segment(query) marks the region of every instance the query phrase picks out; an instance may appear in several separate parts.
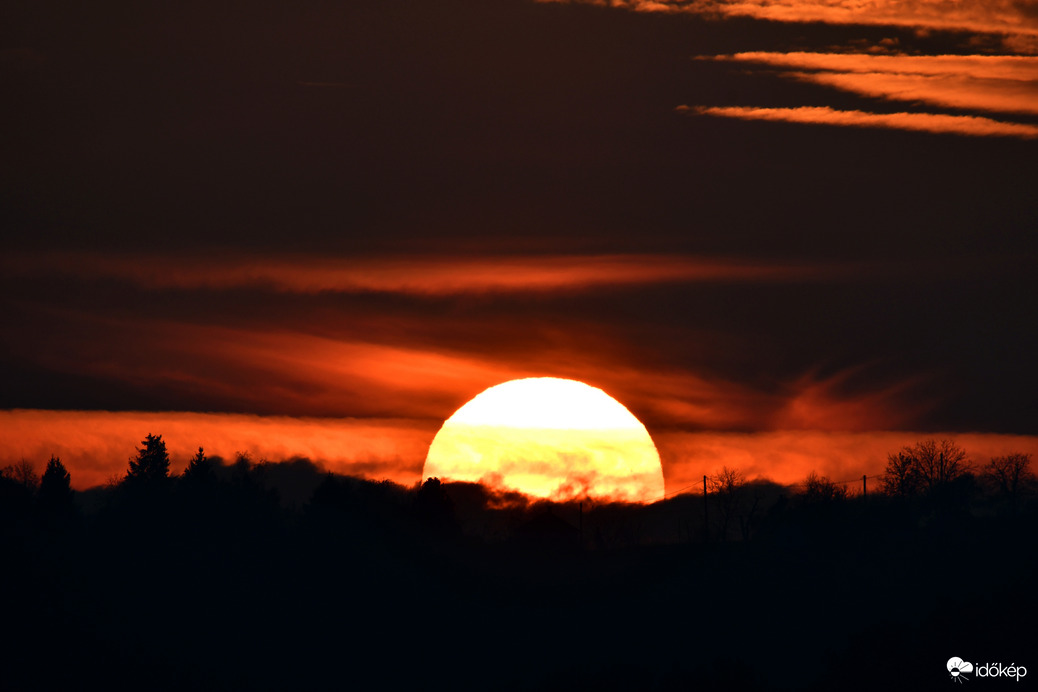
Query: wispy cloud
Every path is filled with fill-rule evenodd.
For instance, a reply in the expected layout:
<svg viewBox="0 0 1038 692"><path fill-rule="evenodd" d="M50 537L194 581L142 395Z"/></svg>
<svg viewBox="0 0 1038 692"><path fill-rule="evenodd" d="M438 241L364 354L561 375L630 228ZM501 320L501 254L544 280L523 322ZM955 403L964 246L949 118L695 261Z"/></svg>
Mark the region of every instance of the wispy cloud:
<svg viewBox="0 0 1038 692"><path fill-rule="evenodd" d="M746 17L792 23L818 22L836 24L901 26L933 30L967 31L1000 34L1016 37L1016 43L1023 48L1038 48L1038 13L1033 2L1025 0L969 0L957 2L942 0L917 0L910 2L895 0L587 0L539 0L543 2L576 2L638 11L691 13L713 17Z"/></svg>
<svg viewBox="0 0 1038 692"><path fill-rule="evenodd" d="M814 278L834 273L828 268L808 265L782 264L707 257L641 254L454 257L443 256L328 258L301 256L285 258L189 257L134 255L117 256L88 253L40 254L10 254L0 264L9 276L63 275L83 279L117 279L147 288L224 289L241 287L307 294L327 292L380 292L438 296L474 293L576 291L605 286L649 284L674 282L779 281Z"/></svg>
<svg viewBox="0 0 1038 692"><path fill-rule="evenodd" d="M853 110L838 110L828 107L767 108L751 107L701 107L679 106L678 110L695 114L746 120L759 120L821 125L893 129L945 134L988 137L992 136L1013 137L1030 139L1038 137L1038 126L1026 124L1005 122L982 117L910 112L886 113L876 113Z"/></svg>
<svg viewBox="0 0 1038 692"><path fill-rule="evenodd" d="M492 338L482 343L456 346L383 343L345 336L334 338L265 327L236 328L161 320L154 321L80 317L91 325L77 340L76 351L34 348L20 355L54 372L67 372L141 389L169 400L224 410L253 411L308 416L394 416L441 422L473 396L495 384L524 377L553 376L577 379L606 390L651 427L698 429L756 430L789 427L853 431L873 427L910 428L928 409L926 401L918 401L917 382L877 382L863 389L845 386L852 372L821 378L806 374L784 385L761 386L694 372L688 368L670 368L644 363L637 367L607 351L571 350L562 345L526 349L521 355L501 352Z"/></svg>
<svg viewBox="0 0 1038 692"><path fill-rule="evenodd" d="M784 68L783 76L825 85L873 98L924 103L942 107L1010 113L1038 114L1038 57L975 55L947 55L925 56L790 52L745 52L727 56L718 56L706 59Z"/></svg>

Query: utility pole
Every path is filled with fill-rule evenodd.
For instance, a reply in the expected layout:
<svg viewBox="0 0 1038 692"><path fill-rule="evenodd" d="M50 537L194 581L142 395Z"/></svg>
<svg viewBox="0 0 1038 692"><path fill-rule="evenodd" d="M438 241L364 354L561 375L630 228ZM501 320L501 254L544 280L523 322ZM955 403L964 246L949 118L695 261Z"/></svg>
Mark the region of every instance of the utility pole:
<svg viewBox="0 0 1038 692"><path fill-rule="evenodd" d="M867 498L867 475L863 475L862 482L863 480L863 498Z"/></svg>
<svg viewBox="0 0 1038 692"><path fill-rule="evenodd" d="M707 476L703 475L703 487L704 491L703 495L704 501L704 542L709 543L709 518L707 496Z"/></svg>

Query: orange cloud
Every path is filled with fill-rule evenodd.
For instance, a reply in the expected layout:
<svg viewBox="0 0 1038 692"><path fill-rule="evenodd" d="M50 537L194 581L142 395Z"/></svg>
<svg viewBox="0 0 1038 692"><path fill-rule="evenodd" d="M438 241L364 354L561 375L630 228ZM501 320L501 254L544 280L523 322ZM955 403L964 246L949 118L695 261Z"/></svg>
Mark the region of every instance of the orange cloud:
<svg viewBox="0 0 1038 692"><path fill-rule="evenodd" d="M399 416L442 419L448 412L482 389L506 380L538 374L534 366L518 367L466 354L367 342L354 338L333 338L268 328L238 328L159 321L136 321L131 324L117 320L99 319L95 322L106 329L104 340L81 341L75 353L60 351L33 355L35 361L55 370L76 372L150 388L188 394L198 391L230 408L276 412L287 411L302 415L330 415Z"/></svg>
<svg viewBox="0 0 1038 692"><path fill-rule="evenodd" d="M825 268L791 264L770 264L743 260L667 255L556 255L505 257L466 257L328 258L304 256L286 258L182 257L135 255L114 256L89 253L7 255L0 265L9 276L60 275L86 279L117 279L147 288L211 289L250 288L305 294L328 292L379 292L437 296L474 293L580 290L603 286L685 282L749 281L779 281L814 277L827 274Z"/></svg>
<svg viewBox="0 0 1038 692"><path fill-rule="evenodd" d="M11 410L0 412L0 466L28 459L40 472L51 455L58 456L70 471L74 488L83 489L103 484L112 477L125 475L128 460L147 433L162 435L171 456L171 467L176 473L182 470L200 445L209 454L232 460L236 452L249 452L254 459L280 460L296 456L306 457L334 472L376 479L386 478L405 485L419 480L428 446L436 430L424 422L395 419L329 419L206 413Z"/></svg>
<svg viewBox="0 0 1038 692"><path fill-rule="evenodd" d="M746 120L758 120L807 124L893 129L973 136L1005 136L1031 139L1038 137L1038 126L1006 122L975 116L957 116L940 114L899 112L886 114L849 110L838 110L826 107L769 108L747 107L699 107L679 106L678 110L697 114Z"/></svg>
<svg viewBox="0 0 1038 692"><path fill-rule="evenodd" d="M825 85L870 97L904 101L921 101L938 106L1012 113L1038 114L1038 58L1019 56L946 55L932 56L891 56L856 54L747 52L709 59L746 63L758 63L795 70L782 74L801 80Z"/></svg>
<svg viewBox="0 0 1038 692"><path fill-rule="evenodd" d="M858 369L849 369L829 378L817 379L813 376L805 376L790 384L780 397L780 401L768 421L767 428L773 430L803 430L858 431L900 429L917 420L931 408L927 403L916 401L908 404L910 391L922 381L912 380L851 395L840 393L851 378L858 373Z"/></svg>
<svg viewBox="0 0 1038 692"><path fill-rule="evenodd" d="M913 74L943 76L956 74L977 79L991 79L1026 82L1038 79L1038 57L999 55L875 55L855 53L765 52L744 52L731 55L713 56L700 59L763 63L784 67L844 72Z"/></svg>
<svg viewBox="0 0 1038 692"><path fill-rule="evenodd" d="M715 17L741 16L789 23L818 22L834 24L903 26L934 30L969 31L1023 37L1017 42L1023 47L1038 47L1032 39L1038 36L1038 16L1033 9L1033 4L1016 0L977 0L950 3L945 0L916 0L909 2L893 0L581 0L538 0L542 2L575 2L647 12L668 12L689 13Z"/></svg>
<svg viewBox="0 0 1038 692"><path fill-rule="evenodd" d="M791 426L825 429L902 428L914 426L926 409L914 400L914 382L877 385L856 391L843 386L851 372L825 380L805 376L782 387L773 383L767 389L682 369L623 365L631 360L609 352L605 344L598 351L574 347L568 343L540 344L537 339L513 352L500 347L494 335L479 343L460 343L452 347L369 342L353 333L332 337L267 327L230 327L157 320L132 320L76 316L85 326L74 351L14 344L26 350L16 354L53 371L75 373L121 383L190 406L204 406L210 409L310 416L406 417L440 422L482 390L512 379L548 376L576 379L604 389L650 426L708 429L772 429Z"/></svg>

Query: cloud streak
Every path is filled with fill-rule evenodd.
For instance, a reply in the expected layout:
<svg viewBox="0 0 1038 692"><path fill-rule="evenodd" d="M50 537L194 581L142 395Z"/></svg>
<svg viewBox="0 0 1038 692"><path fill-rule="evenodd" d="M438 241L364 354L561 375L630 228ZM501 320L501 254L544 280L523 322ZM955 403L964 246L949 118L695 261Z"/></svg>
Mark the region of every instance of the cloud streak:
<svg viewBox="0 0 1038 692"><path fill-rule="evenodd" d="M873 426L901 428L911 426L926 409L925 402L912 403L914 382L874 384L864 392L846 386L850 372L827 378L802 376L781 386L762 387L674 367L621 365L609 351L574 350L565 344L533 344L517 355L501 351L492 337L479 344L449 346L382 343L355 335L329 337L269 327L229 327L162 320L78 317L83 326L75 352L64 351L60 343L46 349L25 343L23 357L54 371L74 373L121 383L193 407L303 416L394 416L441 421L476 394L493 385L518 378L548 376L576 379L608 391L648 425L702 429L771 429L785 427L856 430Z"/></svg>
<svg viewBox="0 0 1038 692"><path fill-rule="evenodd" d="M1038 57L1019 56L959 55L915 56L791 52L745 52L706 59L789 69L783 76L836 88L868 97L900 101L922 102L941 107L1009 113L1038 114Z"/></svg>
<svg viewBox="0 0 1038 692"><path fill-rule="evenodd" d="M769 263L719 258L642 254L553 255L509 257L424 257L420 256L340 258L334 259L301 256L285 258L188 257L137 255L114 256L91 253L40 254L10 254L0 266L10 276L67 276L87 280L107 279L123 281L149 289L220 289L247 288L303 294L376 292L436 296L488 293L581 291L598 287L687 282L766 282L811 279L832 275L831 269L806 265Z"/></svg>
<svg viewBox="0 0 1038 692"><path fill-rule="evenodd" d="M933 30L965 31L1000 34L1020 37L1017 41L1026 47L1036 47L1034 38L1038 36L1038 13L1033 2L1025 0L970 0L950 3L944 0L918 0L911 3L892 0L635 0L538 0L542 2L574 2L646 12L690 13L710 17L744 17L790 23L824 23L842 25L873 25L900 26Z"/></svg>
<svg viewBox="0 0 1038 692"><path fill-rule="evenodd" d="M792 108L678 106L679 111L708 116L737 119L848 127L890 129L943 134L951 134L981 137L1011 137L1029 139L1038 138L1038 126L1025 124L1004 122L982 117L909 112L887 113L875 113L856 110L839 110L828 107L807 106Z"/></svg>

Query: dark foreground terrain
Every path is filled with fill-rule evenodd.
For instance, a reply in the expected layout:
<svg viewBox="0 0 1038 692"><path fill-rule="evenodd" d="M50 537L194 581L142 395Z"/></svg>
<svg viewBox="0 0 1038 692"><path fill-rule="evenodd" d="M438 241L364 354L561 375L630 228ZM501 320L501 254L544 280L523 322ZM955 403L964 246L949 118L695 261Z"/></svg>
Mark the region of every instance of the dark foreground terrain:
<svg viewBox="0 0 1038 692"><path fill-rule="evenodd" d="M307 463L254 465L241 461L193 476L134 482L78 494L73 505L35 500L5 477L2 521L4 646L0 671L3 689L407 689L568 690L815 689L819 690L946 689L953 683L944 666L949 658L1028 666L1028 680L970 680L971 687L1025 689L1038 678L1035 630L1038 514L1033 501L1006 505L965 481L954 493L914 497L811 497L793 489L760 486L756 496L767 498L722 526L720 507L711 507L710 532L704 531L703 497L686 495L651 506L532 505L473 486L428 484L419 489L325 475Z"/></svg>

